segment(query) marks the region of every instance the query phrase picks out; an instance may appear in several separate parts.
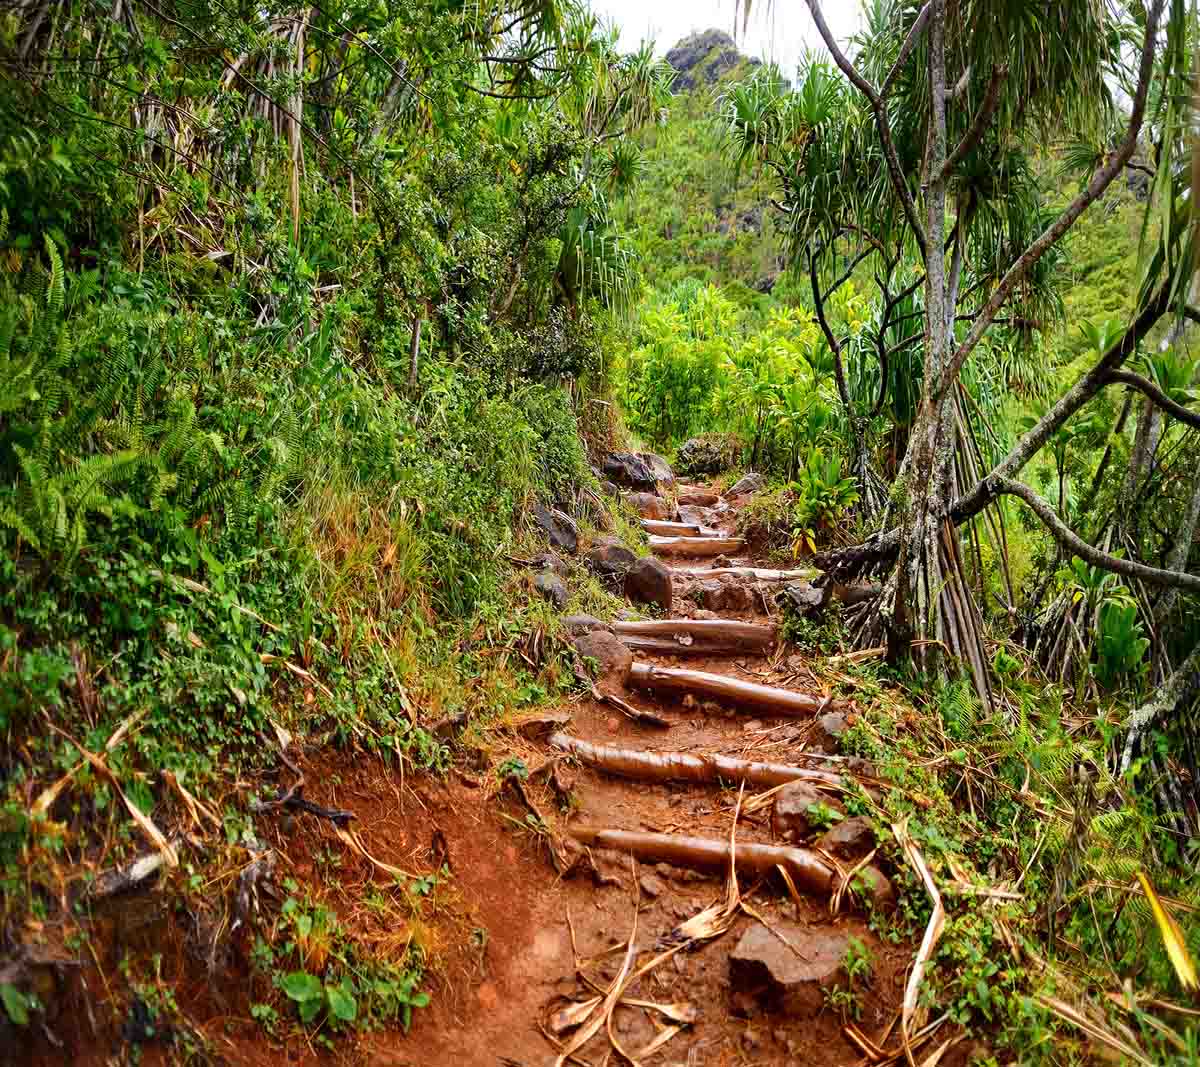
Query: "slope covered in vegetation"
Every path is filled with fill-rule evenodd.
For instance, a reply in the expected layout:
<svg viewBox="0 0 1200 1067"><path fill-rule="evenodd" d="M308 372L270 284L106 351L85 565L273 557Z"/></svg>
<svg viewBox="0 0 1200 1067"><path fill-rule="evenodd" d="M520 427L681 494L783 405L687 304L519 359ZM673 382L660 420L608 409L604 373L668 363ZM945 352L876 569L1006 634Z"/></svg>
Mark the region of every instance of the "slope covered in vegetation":
<svg viewBox="0 0 1200 1067"><path fill-rule="evenodd" d="M644 533L726 519L670 496L619 504L607 475L642 462L611 451L654 447L684 472L728 486L747 468L770 481L735 511L755 564L822 566L819 584L751 582L737 609L787 642L770 667L781 689L802 683L852 711L833 747L880 773L804 816L827 830L848 813L869 822L897 907L866 911L870 936L911 958L945 905L946 923L902 1028L943 1017L959 1054L1001 1062L1079 1062L1112 1052L1139 1063L1196 1061L1197 819L1195 543L1200 497L1189 327L1192 229L1185 149L1189 26L1182 4L1130 3L1104 17L1082 0L1009 24L1006 4L934 5L953 93L941 166L925 174L933 39L910 3L874 2L850 53L869 81L895 92L890 156L869 101L822 53L785 79L710 30L669 50L680 77L648 47L626 56L583 6L548 3L232 7L192 4L18 4L0 22L0 1047L49 1061L92 1045L198 1064L392 1052L437 988L455 1005L435 1025L465 1028L454 980L478 989L467 1019L489 1012L487 899L501 924L529 920L578 798L555 777L556 759L508 727L533 708L596 699L619 727L656 718L594 687L567 614L614 615ZM845 1041L872 991L860 945L842 964L849 985L820 1003ZM1108 167L1128 140L1125 168L1038 257L1021 252ZM670 602L691 624L730 586L664 567ZM470 812L423 798L412 783L461 782ZM369 841L336 803L341 788L380 814ZM833 899L869 897L860 878L834 864ZM446 844L450 824L480 828L465 863ZM586 565L543 554L553 547L593 546ZM530 931L506 928L505 951L520 953Z"/></svg>

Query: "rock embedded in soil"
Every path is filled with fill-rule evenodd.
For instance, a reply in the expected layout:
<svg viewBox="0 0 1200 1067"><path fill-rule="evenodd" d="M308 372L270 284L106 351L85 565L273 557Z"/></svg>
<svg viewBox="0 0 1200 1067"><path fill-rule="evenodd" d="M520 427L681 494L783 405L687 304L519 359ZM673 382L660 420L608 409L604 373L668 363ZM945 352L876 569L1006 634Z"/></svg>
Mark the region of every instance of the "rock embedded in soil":
<svg viewBox="0 0 1200 1067"><path fill-rule="evenodd" d="M561 621L561 625L568 636L580 636L594 630L602 630L612 633L612 626L593 616L585 614L578 614L564 617Z"/></svg>
<svg viewBox="0 0 1200 1067"><path fill-rule="evenodd" d="M649 899L657 899L666 890L666 886L659 878L652 874L643 874L639 880L639 887L643 895Z"/></svg>
<svg viewBox="0 0 1200 1067"><path fill-rule="evenodd" d="M731 466L736 449L729 439L695 437L687 440L678 448L677 457L679 469L693 476L699 476L720 473Z"/></svg>
<svg viewBox="0 0 1200 1067"><path fill-rule="evenodd" d="M670 511L667 503L662 497L652 493L642 492L625 493L625 501L644 519L664 521L670 519Z"/></svg>
<svg viewBox="0 0 1200 1067"><path fill-rule="evenodd" d="M851 724L846 715L840 712L830 711L815 719L808 743L811 748L827 754L834 754L838 751L841 739Z"/></svg>
<svg viewBox="0 0 1200 1067"><path fill-rule="evenodd" d="M552 547L573 553L578 549L578 529L574 521L565 513L537 502L532 509L533 520L546 534Z"/></svg>
<svg viewBox="0 0 1200 1067"><path fill-rule="evenodd" d="M767 481L763 475L755 472L748 472L723 494L726 499L755 493L765 487Z"/></svg>
<svg viewBox="0 0 1200 1067"><path fill-rule="evenodd" d="M628 680L633 661L633 655L626 645L610 631L597 629L574 638L571 642L582 656L597 661L597 680L604 689L622 689Z"/></svg>
<svg viewBox="0 0 1200 1067"><path fill-rule="evenodd" d="M807 617L819 614L823 611L830 598L829 586L816 586L807 581L800 580L787 583L776 595L776 604L785 611L791 610L803 617Z"/></svg>
<svg viewBox="0 0 1200 1067"><path fill-rule="evenodd" d="M849 945L849 934L839 930L805 928L795 923L779 922L774 925L774 932L758 922L748 928L729 957L730 988L734 995L733 1006L745 1013L750 1001L770 1012L781 1013L797 1019L812 1019L824 1009L826 992L844 984L847 979L842 965Z"/></svg>
<svg viewBox="0 0 1200 1067"><path fill-rule="evenodd" d="M842 859L856 861L868 855L875 846L876 840L874 831L869 821L860 815L844 819L820 836L814 844L815 848L822 849Z"/></svg>
<svg viewBox="0 0 1200 1067"><path fill-rule="evenodd" d="M565 607L569 598L568 591L562 580L551 571L542 571L534 576L533 584L536 591L560 610Z"/></svg>
<svg viewBox="0 0 1200 1067"><path fill-rule="evenodd" d="M534 569L544 571L551 571L566 580L569 576L569 569L565 561L556 552L543 552L533 558L532 562Z"/></svg>
<svg viewBox="0 0 1200 1067"><path fill-rule="evenodd" d="M890 913L896 905L896 896L894 888L885 875L875 865L869 865L856 874L852 882L857 898L863 902L871 912Z"/></svg>
<svg viewBox="0 0 1200 1067"><path fill-rule="evenodd" d="M602 473L615 484L628 488L653 492L657 487L657 479L654 472L644 460L634 453L624 452L613 452L605 456L602 462Z"/></svg>
<svg viewBox="0 0 1200 1067"><path fill-rule="evenodd" d="M595 542L587 551L585 557L588 566L599 576L611 578L615 576L622 576L637 559L634 553L615 537L604 537Z"/></svg>
<svg viewBox="0 0 1200 1067"><path fill-rule="evenodd" d="M829 797L809 782L795 781L783 786L775 796L772 812L772 830L777 837L792 843L804 840L818 829L814 822L814 814L810 809L817 805L824 805L837 812L844 813L844 808L837 800Z"/></svg>
<svg viewBox="0 0 1200 1067"><path fill-rule="evenodd" d="M673 600L673 587L671 571L665 564L653 557L642 557L634 562L627 571L624 578L624 591L626 598L635 603L651 605L656 605L666 611L670 611Z"/></svg>

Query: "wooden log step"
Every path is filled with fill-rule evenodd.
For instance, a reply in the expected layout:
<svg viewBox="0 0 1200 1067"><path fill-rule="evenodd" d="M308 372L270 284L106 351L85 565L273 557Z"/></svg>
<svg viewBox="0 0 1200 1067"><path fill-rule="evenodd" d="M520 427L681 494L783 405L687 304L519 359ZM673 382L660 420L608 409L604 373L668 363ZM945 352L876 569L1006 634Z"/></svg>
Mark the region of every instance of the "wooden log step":
<svg viewBox="0 0 1200 1067"><path fill-rule="evenodd" d="M642 781L680 781L715 783L722 780L733 783L744 782L753 787L769 788L797 780L811 781L819 786L842 786L842 775L829 771L775 763L744 760L718 754L696 755L682 752L642 750L592 743L559 731L548 737L550 747L569 753L584 764L609 774Z"/></svg>
<svg viewBox="0 0 1200 1067"><path fill-rule="evenodd" d="M572 830L572 836L581 843L593 848L612 849L622 853L630 853L642 862L654 863L663 862L690 869L728 870L730 859L730 841L647 832L578 827ZM827 895L833 890L834 878L833 867L812 849L737 842L732 850L738 870L761 875L767 875L778 866L784 866L797 886L809 893Z"/></svg>
<svg viewBox="0 0 1200 1067"><path fill-rule="evenodd" d="M737 551L745 545L743 538L700 537L662 537L653 535L648 538L651 549L658 554L698 557L710 557Z"/></svg>
<svg viewBox="0 0 1200 1067"><path fill-rule="evenodd" d="M660 667L636 661L631 667L630 684L649 691L692 695L701 698L714 699L730 705L745 705L779 716L806 716L814 714L829 703L827 699L712 673L683 669Z"/></svg>
<svg viewBox="0 0 1200 1067"><path fill-rule="evenodd" d="M639 521L642 528L651 534L670 536L676 535L689 536L703 536L702 526L680 522L650 519L643 519Z"/></svg>
<svg viewBox="0 0 1200 1067"><path fill-rule="evenodd" d="M684 619L671 619L660 621L618 621L613 624L613 630L620 637L632 636L663 639L678 644L677 635L682 635L696 642L707 642L718 641L741 648L758 650L768 648L776 641L777 627L773 625L743 622L739 620L721 619L704 620Z"/></svg>
<svg viewBox="0 0 1200 1067"><path fill-rule="evenodd" d="M780 570L747 566L716 568L694 567L672 567L672 574L682 578L699 579L729 575L750 578L760 581L773 582L784 582L796 580L810 580L822 574L819 570L808 568Z"/></svg>
<svg viewBox="0 0 1200 1067"><path fill-rule="evenodd" d="M634 635L618 635L623 644L632 651L677 656L696 656L739 653L744 654L761 654L760 650L749 650L734 642L718 640L697 640L686 644L669 638Z"/></svg>

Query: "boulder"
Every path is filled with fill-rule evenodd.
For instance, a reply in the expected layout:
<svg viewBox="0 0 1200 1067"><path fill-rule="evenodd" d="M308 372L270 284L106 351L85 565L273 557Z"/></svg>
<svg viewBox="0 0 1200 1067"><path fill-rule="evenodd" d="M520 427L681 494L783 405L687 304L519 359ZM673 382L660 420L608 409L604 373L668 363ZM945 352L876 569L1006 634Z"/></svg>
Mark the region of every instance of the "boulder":
<svg viewBox="0 0 1200 1067"><path fill-rule="evenodd" d="M859 861L875 847L875 833L869 821L861 816L854 816L841 821L821 835L813 845L817 848L822 849L840 858L850 861Z"/></svg>
<svg viewBox="0 0 1200 1067"><path fill-rule="evenodd" d="M637 559L634 553L615 537L604 537L593 543L586 553L585 560L590 569L602 577L606 576L623 575Z"/></svg>
<svg viewBox="0 0 1200 1067"><path fill-rule="evenodd" d="M637 454L651 470L660 486L667 488L674 486L675 478L671 467L664 457L649 451Z"/></svg>
<svg viewBox="0 0 1200 1067"><path fill-rule="evenodd" d="M723 494L726 499L755 493L766 486L766 478L761 474L753 472L748 472Z"/></svg>
<svg viewBox="0 0 1200 1067"><path fill-rule="evenodd" d="M672 575L670 569L658 559L648 556L637 559L624 574L624 594L633 603L657 605L665 611L670 611L672 605L673 595Z"/></svg>
<svg viewBox="0 0 1200 1067"><path fill-rule="evenodd" d="M601 491L606 495L614 498L620 496L620 490L618 486L608 479L600 479L599 483Z"/></svg>
<svg viewBox="0 0 1200 1067"><path fill-rule="evenodd" d="M553 604L556 608L561 609L565 607L569 598L568 590L564 582L554 573L548 570L537 573L533 579L534 588L538 593Z"/></svg>
<svg viewBox="0 0 1200 1067"><path fill-rule="evenodd" d="M776 793L772 813L772 830L777 837L793 843L805 840L818 829L813 820L812 808L816 805L824 805L844 815L844 809L841 803L823 793L812 784L802 781L795 781L787 784Z"/></svg>
<svg viewBox="0 0 1200 1067"><path fill-rule="evenodd" d="M841 738L850 726L850 721L846 715L837 711L829 711L814 720L809 736L809 748L828 754L833 754L838 751Z"/></svg>
<svg viewBox="0 0 1200 1067"><path fill-rule="evenodd" d="M702 580L694 588L694 597L703 608L716 612L726 612L749 611L753 606L753 592L745 580L733 575L723 575L718 578Z"/></svg>
<svg viewBox="0 0 1200 1067"><path fill-rule="evenodd" d="M718 521L710 508L699 506L682 504L676 510L678 521L698 525L702 527L712 527Z"/></svg>
<svg viewBox="0 0 1200 1067"><path fill-rule="evenodd" d="M595 660L597 664L597 681L605 688L622 688L627 682L633 662L633 654L624 643L611 632L604 630L594 630L572 639L572 643L577 651L585 658Z"/></svg>
<svg viewBox="0 0 1200 1067"><path fill-rule="evenodd" d="M616 484L628 488L653 492L657 487L657 479L652 469L637 454L626 452L613 452L605 456L602 462L603 475Z"/></svg>
<svg viewBox="0 0 1200 1067"><path fill-rule="evenodd" d="M700 476L721 473L731 467L739 449L737 441L727 436L710 435L688 439L678 450L676 456L676 466L680 471L689 475Z"/></svg>
<svg viewBox="0 0 1200 1067"><path fill-rule="evenodd" d="M667 502L661 497L653 493L641 492L632 492L624 495L625 499L641 518L655 520L669 520L670 514Z"/></svg>
<svg viewBox="0 0 1200 1067"><path fill-rule="evenodd" d="M546 534L552 547L572 553L576 551L578 544L578 529L574 521L563 512L537 502L532 509L533 520Z"/></svg>
<svg viewBox="0 0 1200 1067"><path fill-rule="evenodd" d="M812 1019L824 1009L826 992L845 984L848 980L842 964L849 946L849 933L839 930L808 928L792 922L777 922L772 930L757 922L746 930L729 957L730 990L736 993L735 1007L744 1010L748 999L770 1012L781 1013L797 1019Z"/></svg>
<svg viewBox="0 0 1200 1067"><path fill-rule="evenodd" d="M594 630L604 630L608 632L612 632L611 626L596 617L584 614L565 616L560 622L564 630L569 636L579 636Z"/></svg>

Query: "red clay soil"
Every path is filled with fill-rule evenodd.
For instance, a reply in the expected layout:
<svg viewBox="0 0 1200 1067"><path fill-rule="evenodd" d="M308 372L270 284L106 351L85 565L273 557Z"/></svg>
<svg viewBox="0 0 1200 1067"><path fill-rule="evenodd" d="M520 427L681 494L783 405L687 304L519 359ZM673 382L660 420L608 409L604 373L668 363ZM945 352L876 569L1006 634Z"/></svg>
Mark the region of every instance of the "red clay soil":
<svg viewBox="0 0 1200 1067"><path fill-rule="evenodd" d="M293 877L321 897L359 938L399 952L409 936L426 945L434 964L426 984L432 1004L416 1012L410 1034L393 1029L338 1042L334 1052L315 1048L299 1037L273 1042L248 1015L254 992L245 966L223 970L217 986L186 952L178 919L160 917L153 922L175 930L174 951L164 953L163 976L175 983L179 1005L227 1063L253 1067L340 1062L395 1067L553 1065L558 1052L542 1031L551 1011L606 987L618 970L636 911L639 960L646 960L680 922L725 896L724 876L667 867L632 867L629 857L598 854L594 871L560 879L551 864L547 839L521 826L528 812L510 789L498 795L467 775L452 773L445 781L401 776L372 758L323 754L304 761L309 800L354 811L362 842L377 859L410 871L427 872L445 857L452 873L409 930L380 919L361 905L369 881L386 887L391 879L342 845L326 822L302 815L288 837L275 817L260 817L258 832L283 855L276 879ZM633 985L625 997L693 1005L699 1017L645 1062L664 1065L802 1064L819 1067L867 1062L845 1035L843 1012L831 1004L804 1019L765 1007L747 990L730 987L730 955L744 932L761 920L742 913L724 935L675 956ZM560 835L576 825L699 835L728 840L736 792L698 784L648 784L622 780L561 762L556 784L569 790L568 814L538 767L559 758L543 746L514 736L511 744L534 770L524 789ZM646 728L587 697L572 706L568 732L592 741L787 762L802 752L811 724L630 692L624 698L671 721L670 729ZM814 932L843 932L863 941L873 965L854 1002L863 1033L878 1038L896 1019L913 945L889 945L874 936L861 912L830 916L826 899L792 899L779 879L741 880L741 893L768 926L804 938ZM802 658L777 653L688 659L638 656L659 665L678 665L819 694ZM87 1065L122 1061L117 1033L98 1041L81 1015L67 1030L69 1047L36 1062ZM653 1011L621 1005L614 1014L614 1032L625 1049L641 1049L658 1033ZM768 807L741 818L736 833L741 841L773 841ZM572 1061L597 1065L622 1063L602 1031ZM141 1063L167 1062L152 1044L145 1047Z"/></svg>

